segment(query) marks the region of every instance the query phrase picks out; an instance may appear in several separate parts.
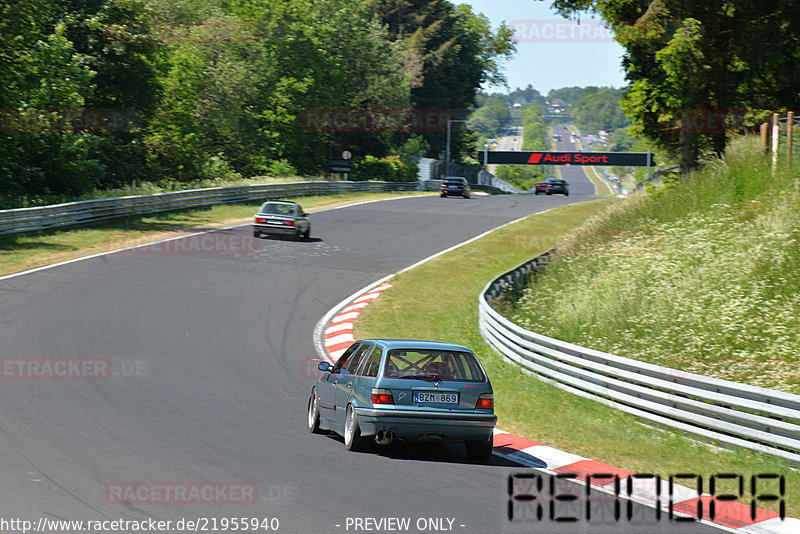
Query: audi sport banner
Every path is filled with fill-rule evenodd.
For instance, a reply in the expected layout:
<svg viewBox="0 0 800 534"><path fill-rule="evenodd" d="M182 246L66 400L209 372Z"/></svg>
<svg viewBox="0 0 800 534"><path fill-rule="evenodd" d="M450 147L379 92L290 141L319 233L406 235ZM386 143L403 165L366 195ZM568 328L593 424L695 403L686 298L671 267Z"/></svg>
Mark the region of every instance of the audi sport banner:
<svg viewBox="0 0 800 534"><path fill-rule="evenodd" d="M484 161L485 151L480 151L477 158L481 163L485 161L489 164L517 164L540 165L590 165L613 166L645 166L652 165L653 155L650 153L650 162L648 162L648 152L541 152L519 151L488 151L488 159Z"/></svg>

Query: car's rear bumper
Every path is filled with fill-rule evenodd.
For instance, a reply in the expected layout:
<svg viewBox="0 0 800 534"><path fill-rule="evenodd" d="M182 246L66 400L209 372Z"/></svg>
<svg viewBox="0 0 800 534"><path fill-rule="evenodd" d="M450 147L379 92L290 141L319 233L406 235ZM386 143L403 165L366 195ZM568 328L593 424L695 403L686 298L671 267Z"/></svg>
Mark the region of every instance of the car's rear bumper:
<svg viewBox="0 0 800 534"><path fill-rule="evenodd" d="M491 413L430 411L424 412L409 410L384 410L364 408L355 408L362 436L371 436L382 430L392 430L397 438L413 440L435 440L456 441L475 440L480 441L487 440L492 434L496 424L497 416Z"/></svg>
<svg viewBox="0 0 800 534"><path fill-rule="evenodd" d="M296 226L283 226L260 224L253 224L254 231L265 233L287 235L292 235L296 234L298 230Z"/></svg>

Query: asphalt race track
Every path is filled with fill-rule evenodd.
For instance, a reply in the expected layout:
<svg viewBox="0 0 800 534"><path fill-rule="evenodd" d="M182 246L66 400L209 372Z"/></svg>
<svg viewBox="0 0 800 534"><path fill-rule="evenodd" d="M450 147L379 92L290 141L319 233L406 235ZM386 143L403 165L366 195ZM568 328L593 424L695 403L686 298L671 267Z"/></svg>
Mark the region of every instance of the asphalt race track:
<svg viewBox="0 0 800 534"><path fill-rule="evenodd" d="M589 198L591 185L571 178L572 196L508 196L441 199L435 196L366 204L313 214L312 241L254 240L249 226L143 247L0 280L0 352L3 374L0 384L0 516L36 522L41 518L68 520L170 520L172 532L196 529L175 527L177 520L200 520L199 531L231 531L220 523L224 518L279 519L259 532L322 533L369 531L543 532L717 532L703 525L625 521L617 523L595 510L592 522L558 523L545 518L518 524L506 520L508 475L527 471L495 455L488 465L469 464L460 445L395 447L383 452L347 453L340 438L308 434L306 427L306 402L314 374L312 327L333 305L370 282L499 225L528 214ZM410 518L409 528L393 523L356 522L356 518ZM654 510L636 507L636 516L653 517ZM441 295L431 296L445 302L446 286Z"/></svg>
<svg viewBox="0 0 800 534"><path fill-rule="evenodd" d="M560 166L561 175L570 185L570 195L589 195L595 193L595 186L587 179L583 166L571 165ZM556 151L561 151L568 152L577 150L575 143L570 143L570 132L565 125L553 126L554 133L561 134L561 140L556 140ZM608 193L608 189L604 187L597 193L601 195Z"/></svg>

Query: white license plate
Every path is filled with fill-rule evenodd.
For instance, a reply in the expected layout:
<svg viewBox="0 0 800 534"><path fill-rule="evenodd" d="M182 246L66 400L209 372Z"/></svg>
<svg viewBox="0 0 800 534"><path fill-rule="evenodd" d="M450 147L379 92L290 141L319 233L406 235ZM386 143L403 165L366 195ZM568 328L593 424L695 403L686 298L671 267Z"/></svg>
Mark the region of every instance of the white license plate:
<svg viewBox="0 0 800 534"><path fill-rule="evenodd" d="M429 403L452 404L458 404L458 393L429 392L415 391L413 394L413 401L416 403Z"/></svg>
<svg viewBox="0 0 800 534"><path fill-rule="evenodd" d="M280 220L267 220L266 223L268 224L283 225L284 223L284 221Z"/></svg>

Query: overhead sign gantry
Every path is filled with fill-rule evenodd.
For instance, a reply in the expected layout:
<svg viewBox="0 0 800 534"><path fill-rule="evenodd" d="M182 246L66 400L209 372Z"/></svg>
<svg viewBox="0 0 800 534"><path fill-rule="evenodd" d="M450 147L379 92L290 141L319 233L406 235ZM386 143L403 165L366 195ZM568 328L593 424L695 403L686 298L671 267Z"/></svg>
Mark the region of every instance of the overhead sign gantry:
<svg viewBox="0 0 800 534"><path fill-rule="evenodd" d="M478 160L487 164L551 165L588 165L611 166L641 166L648 167L654 165L652 153L646 152L582 152L510 151L480 151L478 155Z"/></svg>

